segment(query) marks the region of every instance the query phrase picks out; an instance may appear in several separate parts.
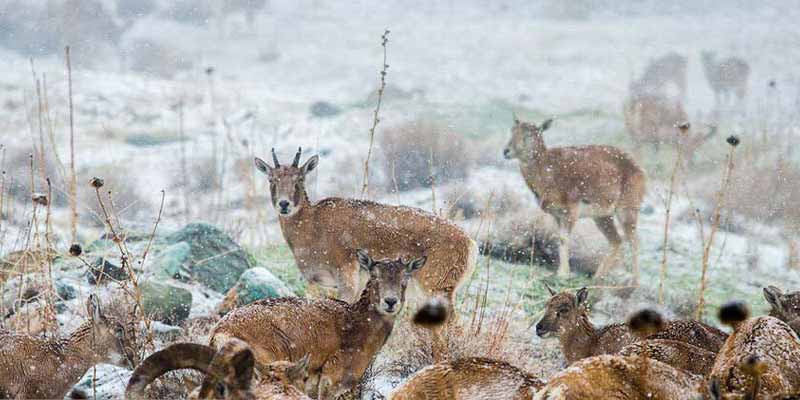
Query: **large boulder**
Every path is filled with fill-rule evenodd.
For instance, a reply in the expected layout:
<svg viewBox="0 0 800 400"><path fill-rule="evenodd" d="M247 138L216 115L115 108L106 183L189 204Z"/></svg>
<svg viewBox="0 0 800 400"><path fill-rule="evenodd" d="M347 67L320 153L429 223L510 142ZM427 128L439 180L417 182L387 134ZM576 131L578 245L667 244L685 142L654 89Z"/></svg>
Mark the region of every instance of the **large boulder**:
<svg viewBox="0 0 800 400"><path fill-rule="evenodd" d="M219 314L225 314L232 309L262 299L267 298L286 297L295 296L294 292L282 281L276 277L266 268L257 267L245 271L240 277L236 285L230 289L228 293L218 309Z"/></svg>
<svg viewBox="0 0 800 400"><path fill-rule="evenodd" d="M172 260L162 259L162 262L169 262L172 269L177 265L186 270L191 278L220 293L224 293L234 286L243 272L253 267L245 251L221 230L209 224L203 223L192 223L165 238L167 243L173 245L184 242L189 246L188 252L183 257L181 249L171 248L175 256Z"/></svg>
<svg viewBox="0 0 800 400"><path fill-rule="evenodd" d="M125 389L126 385L132 374L131 370L108 364L98 364L96 367L88 369L84 375L73 388L71 392L71 398L84 398L102 400L112 400L124 398Z"/></svg>
<svg viewBox="0 0 800 400"><path fill-rule="evenodd" d="M191 309L192 301L192 295L190 291L167 283L151 280L139 284L142 296L142 306L145 313L155 320L159 321L172 325L176 325L188 318Z"/></svg>

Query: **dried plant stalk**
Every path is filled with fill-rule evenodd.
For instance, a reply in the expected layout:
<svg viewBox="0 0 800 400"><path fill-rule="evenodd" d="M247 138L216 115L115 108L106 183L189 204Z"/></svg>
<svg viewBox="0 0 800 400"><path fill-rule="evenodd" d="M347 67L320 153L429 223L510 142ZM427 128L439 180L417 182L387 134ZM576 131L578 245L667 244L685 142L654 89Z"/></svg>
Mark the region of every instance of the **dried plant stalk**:
<svg viewBox="0 0 800 400"><path fill-rule="evenodd" d="M676 183L679 170L681 167L683 150L681 147L682 140L679 139L676 146L677 152L674 166L671 174L669 190L666 205L664 228L662 247L662 258L660 270L660 278L658 294L658 303L663 306L664 298L664 284L666 277L668 254L668 249L669 229L671 214L671 206L676 187ZM688 123L678 127L680 134L685 138L689 127Z"/></svg>
<svg viewBox="0 0 800 400"><path fill-rule="evenodd" d="M374 144L375 129L380 121L379 114L382 103L382 97L385 89L386 83L385 79L389 65L387 63L387 51L388 35L390 32L387 28L382 36L383 58L383 65L380 74L380 85L377 93L378 97L376 107L373 114L373 122L369 132L369 144L367 156L365 160L364 167L361 195L362 198L366 196L369 182L369 164Z"/></svg>
<svg viewBox="0 0 800 400"><path fill-rule="evenodd" d="M702 258L701 278L698 296L698 301L695 318L699 321L703 315L703 310L705 303L704 293L707 287L707 274L709 258L715 235L720 225L721 213L724 206L724 202L730 182L734 164L733 158L735 149L739 142L738 137L732 136L728 138L728 142L731 146L727 159L726 167L720 189L717 194L708 240L705 243Z"/></svg>
<svg viewBox="0 0 800 400"><path fill-rule="evenodd" d="M68 85L69 124L70 136L70 168L69 191L71 239L71 243L77 243L77 221L78 217L77 206L77 179L75 167L74 125L73 89L72 80L72 72L70 54L70 47L66 46L65 51Z"/></svg>

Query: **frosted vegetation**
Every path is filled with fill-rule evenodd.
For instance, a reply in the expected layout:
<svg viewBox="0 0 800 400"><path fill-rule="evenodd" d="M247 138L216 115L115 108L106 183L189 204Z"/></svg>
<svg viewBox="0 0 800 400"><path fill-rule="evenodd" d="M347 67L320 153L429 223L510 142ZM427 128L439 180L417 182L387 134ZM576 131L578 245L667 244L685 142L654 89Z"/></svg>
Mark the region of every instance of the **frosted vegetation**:
<svg viewBox="0 0 800 400"><path fill-rule="evenodd" d="M222 306L240 305L256 290L262 296L310 294L281 233L266 177L253 168L254 155L270 161L270 148L287 163L301 146L304 159L318 153L321 161L305 182L312 202L330 196L365 198L389 204L418 207L454 221L480 244L477 270L457 296L465 331L450 341L452 354L499 357L546 379L559 371L564 361L556 341L539 339L532 328L549 297L544 281L558 291L590 286L593 323L617 322L643 306L653 306L669 317L696 317L717 326L716 308L732 298L747 302L756 316L770 310L761 289L773 284L787 292L800 290L800 188L800 160L796 151L800 97L798 8L790 1L569 1L328 2L315 0L210 1L166 0L8 0L0 2L0 250L0 260L22 250L36 250L45 272L18 269L0 261L1 328L33 331L66 335L85 318L85 297L98 292L105 302L136 296L116 283L86 281L86 263L123 265L123 257L160 297L189 299L185 307L158 304L159 322L141 321L153 334L145 353L178 339L204 344ZM648 175L647 192L639 218L640 287L628 288L631 262L627 248L608 280L596 283L591 276L609 246L590 218L578 221L570 240L572 277L556 278L558 234L554 221L539 209L514 160L505 160L502 152L511 135L512 113L531 123L556 118L544 137L548 146L603 144L629 151ZM623 105L649 63L670 51L687 57L687 94L669 83L658 92L682 107L696 134L717 129L675 173L677 152L673 141L636 146L626 127ZM432 362L424 355L424 344L403 315L362 385L363 393L385 393L409 374ZM750 65L746 96L717 102L704 72L701 51L715 51L717 59L736 56ZM67 253L73 243L70 204L70 107L64 47L70 45L78 241L85 253L81 261ZM379 37L389 28L387 80L369 166L369 187L361 196L383 54ZM100 389L110 397L119 396L128 373L108 364ZM704 254L712 233L703 303L698 305ZM186 395L176 378L158 388L163 395ZM729 183L719 197L730 154L734 156ZM31 201L31 193L49 194L49 207ZM98 192L87 183L93 176L105 180ZM733 134L742 141L733 151L725 139ZM664 233L668 207L670 218L665 252ZM217 275L218 256L227 273ZM214 238L198 240L198 229ZM239 279L244 269L262 268ZM42 288L53 283L57 296ZM406 309L416 308L413 292Z"/></svg>

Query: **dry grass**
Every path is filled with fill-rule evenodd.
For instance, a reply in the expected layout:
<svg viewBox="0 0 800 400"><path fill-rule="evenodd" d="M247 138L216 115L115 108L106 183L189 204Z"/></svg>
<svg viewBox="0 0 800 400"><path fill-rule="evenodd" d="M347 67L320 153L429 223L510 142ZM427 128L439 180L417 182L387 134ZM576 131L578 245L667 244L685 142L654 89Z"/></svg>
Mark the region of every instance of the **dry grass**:
<svg viewBox="0 0 800 400"><path fill-rule="evenodd" d="M418 120L384 130L379 138L379 144L383 153L383 162L382 167L384 176L388 177L387 182L389 191L395 189L402 191L431 186L433 182L440 185L454 179L461 179L465 177L472 162L466 141L462 136L429 120Z"/></svg>

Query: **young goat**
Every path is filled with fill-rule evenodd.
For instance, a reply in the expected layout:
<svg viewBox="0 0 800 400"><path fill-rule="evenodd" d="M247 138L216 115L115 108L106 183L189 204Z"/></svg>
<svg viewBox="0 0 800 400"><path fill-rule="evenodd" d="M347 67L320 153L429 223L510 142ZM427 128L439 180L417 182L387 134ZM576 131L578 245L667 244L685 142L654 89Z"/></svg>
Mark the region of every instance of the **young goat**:
<svg viewBox="0 0 800 400"><path fill-rule="evenodd" d="M615 147L592 145L588 146L547 148L541 134L550 127L552 120L546 120L540 125L520 121L515 117L510 141L504 150L504 156L508 159L517 158L520 162L520 169L526 183L536 196L541 208L556 219L560 229L559 260L558 277L569 276L569 236L579 217L592 217L599 228L611 245L611 251L598 268L596 276L602 277L617 259L622 242L614 223L615 215L622 227L626 239L631 245L633 263L632 270L634 283L638 282L638 240L636 232L639 210L644 197L646 179L643 171L628 154Z"/></svg>
<svg viewBox="0 0 800 400"><path fill-rule="evenodd" d="M769 315L779 319L789 324L798 335L800 335L800 291L788 293L784 293L778 288L774 286L770 286L763 289L764 296L771 307Z"/></svg>
<svg viewBox="0 0 800 400"><path fill-rule="evenodd" d="M332 299L277 298L258 301L234 310L225 316L212 331L210 345L217 348L232 338L244 340L252 346L257 361L261 366L278 360L296 360L306 354L312 355L309 365L310 379L305 392L312 397L323 399L331 399L353 388L361 379L364 373L390 335L396 318L404 305L406 288L413 273L424 265L427 260L423 257L406 263L399 260L374 261L364 250L358 250L358 261L361 267L369 272L370 278L358 301L352 304Z"/></svg>
<svg viewBox="0 0 800 400"><path fill-rule="evenodd" d="M506 399L515 400L530 400L536 391L545 384L540 379L513 366L507 362L478 357L468 357L449 362L435 364L422 369L414 374L405 382L393 390L389 400L418 400L439 399L462 400ZM417 311L414 317L414 323L430 329L445 321L447 307L440 301L429 301Z"/></svg>
<svg viewBox="0 0 800 400"><path fill-rule="evenodd" d="M583 287L574 295L567 292L556 293L548 287L552 296L546 305L544 315L536 326L537 335L543 337L557 335L561 344L563 353L568 363L572 363L587 357L603 354L614 354L638 340L626 324L613 324L598 329L589 321L586 306L589 291ZM673 320L665 323L663 329L647 336L647 339L661 339L681 341L713 353L717 352L726 338L725 333L695 320Z"/></svg>
<svg viewBox="0 0 800 400"><path fill-rule="evenodd" d="M314 284L338 289L338 298L347 301L354 301L359 285L359 270L356 254L356 249L366 249L375 257L386 258L427 256L426 269L414 272L413 278L429 297L444 296L451 306L450 313L452 317L456 290L464 279L470 277L476 264L478 253L477 245L461 228L446 220L416 208L385 205L369 201L337 198L327 198L315 203L309 200L305 186L305 177L317 166L318 156L313 156L300 166L300 149L289 167L280 165L273 149L274 167L255 157L256 168L268 176L272 204L278 213L281 230L295 257L298 267L306 280Z"/></svg>
<svg viewBox="0 0 800 400"><path fill-rule="evenodd" d="M128 366L136 361L130 342L135 339L133 326L116 320L102 312L98 299L92 294L87 300L87 308L89 319L81 325L66 338L54 338L48 339L26 335L0 331L0 398L62 398L90 367L102 362L109 362L123 366Z"/></svg>
<svg viewBox="0 0 800 400"><path fill-rule="evenodd" d="M311 400L300 391L307 376L308 356L295 363L280 361L269 364L258 371L258 379L254 380L255 359L251 348L245 343L237 339L231 339L216 352L212 347L189 343L177 343L151 355L134 370L126 389L126 400L145 400L145 388L159 377L169 372L182 369L192 369L205 374L203 382L189 394L189 399L214 399L237 400L265 399L274 400Z"/></svg>
<svg viewBox="0 0 800 400"><path fill-rule="evenodd" d="M635 356L601 355L580 360L553 376L543 388L534 396L534 400L574 400L597 399L659 400L696 400L702 398L704 385L702 377L697 376L652 359Z"/></svg>
<svg viewBox="0 0 800 400"><path fill-rule="evenodd" d="M666 93L666 85L670 83L674 84L678 92L678 96L682 99L686 98L687 84L687 57L674 52L670 52L654 60L649 63L641 77L631 83L630 88L631 95L650 94L661 94Z"/></svg>
<svg viewBox="0 0 800 400"><path fill-rule="evenodd" d="M505 362L479 357L461 358L451 362L434 364L422 369L413 375L405 382L394 390L390 396L390 400L425 400L430 399L475 400L501 399L518 400L530 400L533 396L544 384L542 380Z"/></svg>
<svg viewBox="0 0 800 400"><path fill-rule="evenodd" d="M774 317L766 316L748 318L749 311L743 303L731 303L720 308L720 320L733 328L733 332L720 350L710 374L712 385L712 392L720 393L725 399L759 399L771 396L800 391L800 339L787 324ZM753 365L757 361L760 366L747 369L741 366Z"/></svg>

